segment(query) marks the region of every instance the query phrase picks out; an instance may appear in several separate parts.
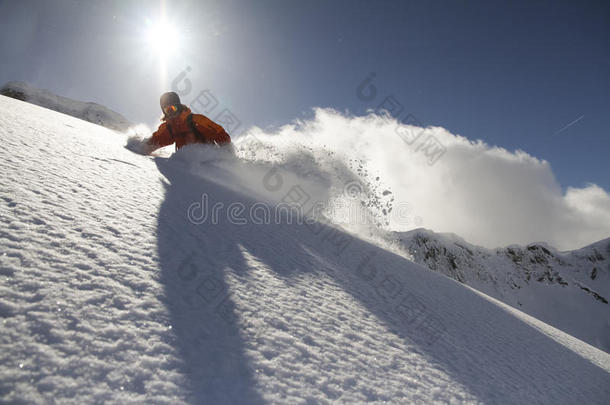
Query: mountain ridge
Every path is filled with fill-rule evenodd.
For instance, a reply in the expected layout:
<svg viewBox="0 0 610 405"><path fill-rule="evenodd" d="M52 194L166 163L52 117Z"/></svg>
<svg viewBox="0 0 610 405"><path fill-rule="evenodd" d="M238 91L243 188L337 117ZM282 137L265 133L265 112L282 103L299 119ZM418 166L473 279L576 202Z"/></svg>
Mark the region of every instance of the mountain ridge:
<svg viewBox="0 0 610 405"><path fill-rule="evenodd" d="M561 252L544 242L535 242L523 246L515 244L501 248L489 249L469 243L456 234L436 233L430 230L420 228L405 232L393 232L390 237L408 257L431 270L441 273L459 282L470 286L574 335L583 339L607 352L610 351L610 322L607 315L609 309L608 300L610 296L610 238L606 238L579 249ZM562 319L551 311L561 312L566 311L572 313L568 318ZM546 293L553 294L552 307L544 299ZM529 294L542 294L538 300ZM571 299L562 303L563 294Z"/></svg>
<svg viewBox="0 0 610 405"><path fill-rule="evenodd" d="M57 95L48 90L38 88L29 83L16 81L11 81L0 87L0 94L9 97L30 103L62 113L118 131L124 132L133 125L122 115L104 106L97 103L80 101Z"/></svg>

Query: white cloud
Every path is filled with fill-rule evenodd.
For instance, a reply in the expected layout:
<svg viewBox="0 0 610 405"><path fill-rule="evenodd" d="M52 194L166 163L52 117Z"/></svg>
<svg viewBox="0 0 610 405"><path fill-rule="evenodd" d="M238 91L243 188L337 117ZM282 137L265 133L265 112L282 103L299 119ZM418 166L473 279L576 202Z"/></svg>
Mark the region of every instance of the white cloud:
<svg viewBox="0 0 610 405"><path fill-rule="evenodd" d="M238 147L259 159L277 161L297 171L306 166L308 171L326 179L332 187L356 177L364 180L373 196L368 200L383 200L382 192L388 187L394 194L394 207L409 206L410 219L390 214L390 229L406 230L422 226L438 232L453 232L471 242L491 248L516 243L522 244L543 240L560 249L578 248L610 235L610 194L593 183L584 188L570 188L564 193L556 180L549 163L521 151L512 152L453 134L441 127L420 128L402 125L398 129L403 138L397 134L398 121L374 115L353 117L328 109L316 109L314 119L285 126L270 135L257 128L237 142ZM441 155L422 146L433 140L446 149ZM416 141L408 145L404 140L410 141L420 133Z"/></svg>

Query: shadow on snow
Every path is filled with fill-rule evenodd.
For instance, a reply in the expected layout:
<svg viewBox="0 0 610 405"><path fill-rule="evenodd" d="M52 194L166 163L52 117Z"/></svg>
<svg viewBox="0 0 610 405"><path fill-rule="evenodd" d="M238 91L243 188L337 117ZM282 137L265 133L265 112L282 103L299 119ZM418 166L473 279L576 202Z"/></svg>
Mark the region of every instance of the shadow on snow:
<svg viewBox="0 0 610 405"><path fill-rule="evenodd" d="M243 330L226 279L227 273L248 278L248 268L242 247L289 284L293 277L311 272L326 273L391 331L482 401L498 403L578 403L590 395L593 400L609 396L610 379L601 369L470 290L441 275L426 271L407 260L361 240L353 239L342 253L338 254L334 244L320 235L338 231L319 223L314 232L309 225L282 224L277 225L233 224L220 214L217 224L193 224L187 217L188 206L201 200L202 193L211 193L209 203L238 201L249 207L257 201L207 179L190 173L173 159L157 158L155 163L167 180L165 199L160 209L157 234L162 279L177 345L190 386L191 403L264 403L256 384L255 371L246 357ZM571 380L574 375L589 376L587 381L582 377L577 387ZM286 254L294 258L287 267ZM505 337L501 343L496 336Z"/></svg>

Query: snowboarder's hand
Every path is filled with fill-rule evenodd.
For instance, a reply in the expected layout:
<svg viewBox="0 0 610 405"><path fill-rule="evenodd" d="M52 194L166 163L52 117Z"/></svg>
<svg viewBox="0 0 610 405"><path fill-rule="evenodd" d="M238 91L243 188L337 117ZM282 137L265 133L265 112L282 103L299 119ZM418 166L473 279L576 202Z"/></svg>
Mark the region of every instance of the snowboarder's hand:
<svg viewBox="0 0 610 405"><path fill-rule="evenodd" d="M125 146L128 149L138 154L147 155L157 149L156 145L152 144L150 141L151 138L143 138L139 136L133 136L129 137Z"/></svg>

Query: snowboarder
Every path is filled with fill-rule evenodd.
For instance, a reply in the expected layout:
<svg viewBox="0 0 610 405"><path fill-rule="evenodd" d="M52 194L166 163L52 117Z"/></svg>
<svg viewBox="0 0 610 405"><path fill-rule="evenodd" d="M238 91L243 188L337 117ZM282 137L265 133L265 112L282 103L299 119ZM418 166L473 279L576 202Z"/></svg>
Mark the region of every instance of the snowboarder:
<svg viewBox="0 0 610 405"><path fill-rule="evenodd" d="M193 114L189 108L181 103L178 95L174 92L167 92L162 95L160 99L160 105L163 112L162 122L157 131L146 141L149 153L159 148L175 143L176 151L185 145L196 143L223 145L229 145L231 141L230 137L223 127L214 122L207 117L201 114Z"/></svg>

